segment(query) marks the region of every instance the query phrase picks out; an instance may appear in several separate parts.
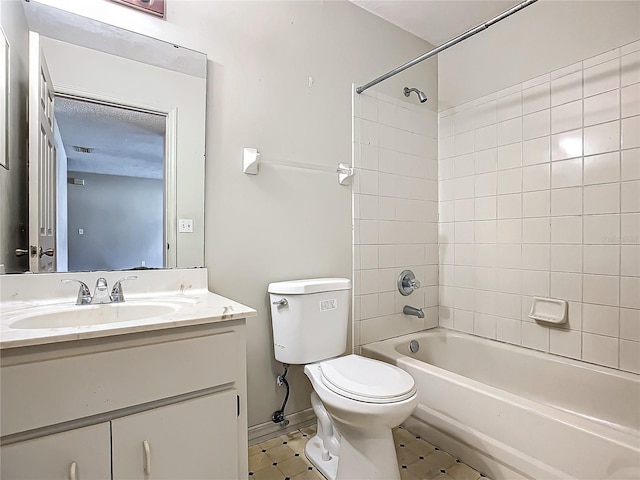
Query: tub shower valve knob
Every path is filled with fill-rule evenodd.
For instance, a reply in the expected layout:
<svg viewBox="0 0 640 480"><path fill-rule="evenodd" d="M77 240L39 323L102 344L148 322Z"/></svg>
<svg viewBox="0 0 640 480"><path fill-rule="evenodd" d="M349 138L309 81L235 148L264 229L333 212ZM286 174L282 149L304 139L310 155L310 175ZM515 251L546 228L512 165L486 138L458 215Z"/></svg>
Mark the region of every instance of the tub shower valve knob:
<svg viewBox="0 0 640 480"><path fill-rule="evenodd" d="M404 296L408 296L421 286L421 284L415 277L414 273L410 270L404 270L398 278L398 289L400 293Z"/></svg>

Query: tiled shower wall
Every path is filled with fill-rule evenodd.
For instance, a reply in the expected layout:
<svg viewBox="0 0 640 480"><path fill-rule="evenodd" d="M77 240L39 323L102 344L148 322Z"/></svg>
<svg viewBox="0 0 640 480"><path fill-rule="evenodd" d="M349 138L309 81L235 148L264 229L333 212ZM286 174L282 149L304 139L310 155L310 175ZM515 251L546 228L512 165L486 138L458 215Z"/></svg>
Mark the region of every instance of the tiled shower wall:
<svg viewBox="0 0 640 480"><path fill-rule="evenodd" d="M508 89L440 113L439 120L440 276L439 325L497 340L628 371L640 372L640 41L543 75ZM528 318L533 295L569 300L569 323L563 327L542 326Z"/></svg>
<svg viewBox="0 0 640 480"><path fill-rule="evenodd" d="M354 211L354 344L358 352L360 345L432 327L437 325L438 256L437 235L437 114L423 105L418 106L369 92L359 95L354 93L354 134L353 153L356 172L353 189ZM404 298L397 290L397 277L406 268L412 269L423 287ZM405 304L424 308L425 319L404 315L402 310Z"/></svg>

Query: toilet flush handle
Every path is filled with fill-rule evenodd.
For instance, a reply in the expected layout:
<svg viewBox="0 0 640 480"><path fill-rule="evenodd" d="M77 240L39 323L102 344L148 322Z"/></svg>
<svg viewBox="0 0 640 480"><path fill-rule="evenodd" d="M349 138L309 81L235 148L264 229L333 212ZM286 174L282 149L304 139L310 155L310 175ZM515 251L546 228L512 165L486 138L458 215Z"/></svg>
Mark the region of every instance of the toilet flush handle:
<svg viewBox="0 0 640 480"><path fill-rule="evenodd" d="M277 301L272 302L273 305L282 306L287 306L288 304L288 302L286 298L283 298Z"/></svg>

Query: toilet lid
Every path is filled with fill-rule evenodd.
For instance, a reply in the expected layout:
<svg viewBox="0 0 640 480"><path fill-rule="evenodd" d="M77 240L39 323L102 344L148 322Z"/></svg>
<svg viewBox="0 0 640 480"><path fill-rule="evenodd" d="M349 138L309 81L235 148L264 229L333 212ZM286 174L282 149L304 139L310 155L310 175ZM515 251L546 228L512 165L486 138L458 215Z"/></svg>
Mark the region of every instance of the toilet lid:
<svg viewBox="0 0 640 480"><path fill-rule="evenodd" d="M337 394L356 400L371 403L388 403L400 401L412 396L416 391L414 379L405 371L395 366L379 361L355 355L348 355L319 363L324 385Z"/></svg>

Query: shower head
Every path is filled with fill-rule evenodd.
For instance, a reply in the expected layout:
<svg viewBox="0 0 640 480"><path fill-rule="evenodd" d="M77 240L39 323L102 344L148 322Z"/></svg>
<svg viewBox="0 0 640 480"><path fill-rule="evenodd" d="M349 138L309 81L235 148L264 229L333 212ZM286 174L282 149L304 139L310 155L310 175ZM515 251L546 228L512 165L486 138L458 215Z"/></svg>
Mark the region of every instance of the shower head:
<svg viewBox="0 0 640 480"><path fill-rule="evenodd" d="M404 87L404 96L409 97L411 92L413 91L417 93L418 98L421 103L426 103L427 99L426 95L421 91L415 88L412 88Z"/></svg>

